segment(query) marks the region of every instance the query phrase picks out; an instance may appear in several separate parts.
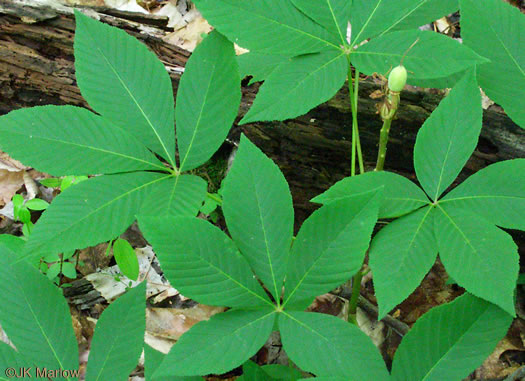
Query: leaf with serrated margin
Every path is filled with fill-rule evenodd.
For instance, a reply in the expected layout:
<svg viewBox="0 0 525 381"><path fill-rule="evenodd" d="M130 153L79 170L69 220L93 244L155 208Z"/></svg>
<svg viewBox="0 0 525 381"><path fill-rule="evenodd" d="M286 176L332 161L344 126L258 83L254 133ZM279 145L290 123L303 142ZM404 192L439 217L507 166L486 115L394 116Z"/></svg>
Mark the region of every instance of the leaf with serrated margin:
<svg viewBox="0 0 525 381"><path fill-rule="evenodd" d="M352 64L364 74L371 75L375 72L384 74L394 67L400 64L401 59L409 74L407 84L419 85L418 80L442 79L442 82L434 84L440 88L451 87L454 83L453 73L461 72L477 65L488 61L470 49L449 37L430 31L410 30L392 32L376 38L361 46L351 54ZM417 40L419 41L407 52L408 48Z"/></svg>
<svg viewBox="0 0 525 381"><path fill-rule="evenodd" d="M237 56L237 60L239 67L241 80L247 76L252 76L249 85L250 85L256 82L263 81L282 63L290 60L291 58L286 56L263 54L256 52L249 52L244 54Z"/></svg>
<svg viewBox="0 0 525 381"><path fill-rule="evenodd" d="M106 119L132 134L148 147L166 159L173 165L175 154L174 115L174 100L170 78L164 66L148 48L124 31L99 22L84 15L80 11L75 11L76 27L74 46L76 77L82 95L93 109Z"/></svg>
<svg viewBox="0 0 525 381"><path fill-rule="evenodd" d="M240 77L233 44L215 30L197 47L189 59L179 85L177 96L176 121L177 128L176 133L181 171L190 170L206 162L220 146L224 141L237 115L241 97L240 82Z"/></svg>
<svg viewBox="0 0 525 381"><path fill-rule="evenodd" d="M291 56L329 49L339 49L340 42L337 37L327 31L297 9L290 0L194 0L196 6L206 19L220 32L239 45L250 50L270 54L279 54Z"/></svg>
<svg viewBox="0 0 525 381"><path fill-rule="evenodd" d="M244 307L272 305L264 291L255 278L246 260L242 257L229 237L217 227L204 220L188 217L161 217L139 216L139 225L146 238L153 248L160 262L166 278L183 294L203 304L234 307Z"/></svg>
<svg viewBox="0 0 525 381"><path fill-rule="evenodd" d="M287 183L282 173L276 164L262 153L249 139L242 135L238 151L231 169L223 183L223 203L222 208L230 234L238 248L250 264L253 270L270 291L276 300L280 300L283 281L286 270L286 263L292 239L294 215L291 194Z"/></svg>
<svg viewBox="0 0 525 381"><path fill-rule="evenodd" d="M207 185L206 181L199 177L194 175L180 175L173 176L166 180L159 183L155 187L145 198L141 208L139 214L161 216L196 216L206 197L207 189Z"/></svg>
<svg viewBox="0 0 525 381"><path fill-rule="evenodd" d="M271 310L244 310L234 309L227 312L214 315L209 320L199 322L183 335L172 348L162 363L154 374L154 378L175 375L179 376L202 375L213 373L220 374L229 371L245 362L261 348L269 337L275 322L275 312Z"/></svg>
<svg viewBox="0 0 525 381"><path fill-rule="evenodd" d="M374 289L378 301L379 311L378 320L382 319L386 314L410 295L419 285L436 260L438 248L434 236L433 207L427 207L393 221L379 231L372 241L369 256L369 264L373 273Z"/></svg>
<svg viewBox="0 0 525 381"><path fill-rule="evenodd" d="M513 316L515 315L514 304L514 294L519 268L519 258L516 245L513 241L511 236L483 218L468 211L455 208L451 205L439 204L434 217L435 234L438 245L440 258L451 277L461 286L471 293L477 296L497 305Z"/></svg>
<svg viewBox="0 0 525 381"><path fill-rule="evenodd" d="M13 253L0 246L0 267L4 270L0 279L0 290L4 304L0 310L0 324L16 347L20 355L25 357L32 364L41 368L71 370L78 370L78 349L68 305L62 294L61 290L29 263L22 261L14 263Z"/></svg>
<svg viewBox="0 0 525 381"><path fill-rule="evenodd" d="M315 297L326 292L343 283L351 277L361 268L377 218L379 203L382 196L380 188L365 194L338 200L324 206L314 212L303 224L293 244L288 264L288 270L286 276L286 283L284 305L292 304Z"/></svg>
<svg viewBox="0 0 525 381"><path fill-rule="evenodd" d="M366 193L375 188L383 186L383 197L380 203L379 212L379 218L388 218L397 217L406 214L423 206L429 204L429 200L423 191L416 185L405 177L391 172L381 171L375 172L368 172L355 176L347 177L333 185L328 190L312 199L311 201L316 203L327 204L339 199Z"/></svg>
<svg viewBox="0 0 525 381"><path fill-rule="evenodd" d="M95 331L90 349L86 374L86 381L95 380L123 380L127 379L132 370L136 367L143 349L146 320L146 281L122 295L107 308L103 312L96 324Z"/></svg>
<svg viewBox="0 0 525 381"><path fill-rule="evenodd" d="M488 96L503 107L505 111L516 123L525 129L525 50L523 44L525 40L525 16L515 7L500 0L488 0L481 2L469 0L461 0L461 36L465 45L469 46L477 53L491 60L490 63L480 65L477 69L478 82Z"/></svg>
<svg viewBox="0 0 525 381"><path fill-rule="evenodd" d="M458 0L353 0L351 9L352 41L352 46L356 45L368 38L387 33L396 30L416 28L420 26L431 22L458 10Z"/></svg>
<svg viewBox="0 0 525 381"><path fill-rule="evenodd" d="M14 158L38 169L56 176L110 173L138 170L166 170L161 162L141 143L135 138L106 120L85 109L72 106L54 106L50 105L16 110L0 118L0 147Z"/></svg>
<svg viewBox="0 0 525 381"><path fill-rule="evenodd" d="M151 172L132 172L123 174L99 176L80 183L69 188L58 196L41 216L25 246L24 255L34 257L43 254L56 253L83 248L113 239L125 231L135 219L145 197L157 184L170 178L169 175Z"/></svg>
<svg viewBox="0 0 525 381"><path fill-rule="evenodd" d="M482 125L482 118L481 95L472 70L451 90L447 97L443 99L439 105L425 122L418 133L414 149L414 164L416 175L423 188L432 200L437 200L458 175L476 147Z"/></svg>
<svg viewBox="0 0 525 381"><path fill-rule="evenodd" d="M490 355L498 343L505 335L512 321L512 317L496 306L469 294L464 294L450 303L434 308L417 320L413 327L403 339L395 354L392 370L392 379L398 381L416 381L425 380L429 381L458 380L464 379Z"/></svg>
<svg viewBox="0 0 525 381"><path fill-rule="evenodd" d="M304 114L314 107L332 98L335 94L344 84L348 70L348 62L344 53L340 51L329 51L318 53L298 56L282 63L270 74L261 87L253 104L249 111L239 123L243 124L258 121L291 119Z"/></svg>
<svg viewBox="0 0 525 381"><path fill-rule="evenodd" d="M493 164L475 173L445 196L440 202L441 205L453 205L453 207L469 210L484 217L489 221L504 228L525 230L525 159L514 159Z"/></svg>
<svg viewBox="0 0 525 381"><path fill-rule="evenodd" d="M293 362L302 369L320 376L338 376L343 377L347 380L369 380L380 381L389 379L389 375L381 355L368 336L356 326L333 316L319 313L285 311L279 315L279 329L284 349ZM317 350L305 350L305 348L314 348Z"/></svg>
<svg viewBox="0 0 525 381"><path fill-rule="evenodd" d="M338 37L340 45L345 46L347 43L347 27L350 20L351 8L352 2L345 0L322 0L318 1L304 0L292 0L292 3L300 10L309 17L322 26L328 31L334 34Z"/></svg>

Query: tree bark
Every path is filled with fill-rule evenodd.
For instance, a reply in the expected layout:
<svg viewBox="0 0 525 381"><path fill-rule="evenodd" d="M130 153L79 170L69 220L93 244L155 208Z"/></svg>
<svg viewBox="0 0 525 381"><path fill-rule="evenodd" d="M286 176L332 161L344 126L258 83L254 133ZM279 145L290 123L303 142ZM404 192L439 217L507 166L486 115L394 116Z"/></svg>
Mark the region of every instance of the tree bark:
<svg viewBox="0 0 525 381"><path fill-rule="evenodd" d="M0 0L0 115L19 108L48 104L69 104L89 108L76 85L73 54L74 20L72 8L53 8L36 4L34 0ZM236 141L242 131L279 165L290 184L296 209L296 220L298 224L315 208L310 199L350 173L351 129L351 115L346 88L342 88L333 99L298 118L282 122L256 123L241 127L234 125L229 138ZM412 161L413 147L418 129L442 99L442 93L412 88L402 92L402 99L397 118L392 125L385 169L397 171L415 180ZM499 107L493 106L484 112L482 134L476 151L467 164L458 181L489 164L501 160L525 157L525 131L510 120ZM156 53L170 74L175 92L189 53L160 39L168 31L166 18L99 9L90 12L107 23L125 30L145 43ZM376 112L376 100L370 99L370 94L381 86L369 77L360 84L359 105L359 125L366 167L374 167L381 121ZM239 118L243 116L252 103L258 88L257 84L243 87L243 96Z"/></svg>

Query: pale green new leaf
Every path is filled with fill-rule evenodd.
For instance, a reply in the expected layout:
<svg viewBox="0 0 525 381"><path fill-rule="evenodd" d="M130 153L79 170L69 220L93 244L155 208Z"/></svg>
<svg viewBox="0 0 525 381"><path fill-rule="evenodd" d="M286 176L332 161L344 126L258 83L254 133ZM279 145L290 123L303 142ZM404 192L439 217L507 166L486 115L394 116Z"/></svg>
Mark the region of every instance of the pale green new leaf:
<svg viewBox="0 0 525 381"><path fill-rule="evenodd" d="M352 2L347 0L323 0L319 1L303 0L292 0L292 2L296 7L313 20L338 37L340 45L345 46L347 43L347 27L350 20L351 8Z"/></svg>
<svg viewBox="0 0 525 381"><path fill-rule="evenodd" d="M343 283L354 275L361 267L376 222L380 199L382 197L381 190L375 190L363 195L346 198L332 202L315 211L303 224L293 244L289 260L286 282L284 305L303 301L324 293Z"/></svg>
<svg viewBox="0 0 525 381"><path fill-rule="evenodd" d="M176 132L181 170L190 170L206 162L220 146L224 141L237 114L241 98L240 77L233 44L215 30L197 47L189 59L179 85L177 96L176 121L177 128Z"/></svg>
<svg viewBox="0 0 525 381"><path fill-rule="evenodd" d="M50 105L16 110L0 118L0 147L14 158L38 169L56 176L110 173L142 169L147 170L164 169L163 164L136 139L108 121L85 109L71 106L54 106Z"/></svg>
<svg viewBox="0 0 525 381"><path fill-rule="evenodd" d="M266 305L272 305L264 291L255 278L246 260L242 257L229 237L217 227L204 220L190 217L161 217L139 216L139 225L146 238L152 246L160 262L165 275L172 285L185 295L203 304L234 307L246 307Z"/></svg>
<svg viewBox="0 0 525 381"><path fill-rule="evenodd" d="M81 12L75 11L76 29L74 45L76 77L81 93L91 107L106 119L132 134L148 147L162 156L172 164L174 163L175 148L174 125L174 101L170 78L164 66L148 48L122 30L114 28L85 16Z"/></svg>
<svg viewBox="0 0 525 381"><path fill-rule="evenodd" d="M512 237L483 218L466 210L457 209L450 205L438 205L434 218L435 234L438 245L440 258L451 277L461 286L471 293L499 306L514 317L514 294L519 268L519 258L516 245L513 241Z"/></svg>
<svg viewBox="0 0 525 381"><path fill-rule="evenodd" d="M139 265L137 255L135 251L131 245L128 241L124 239L118 238L113 244L113 254L116 262L122 274L131 280L136 281L138 277L139 273Z"/></svg>
<svg viewBox="0 0 525 381"><path fill-rule="evenodd" d="M472 211L493 223L504 228L525 230L525 159L514 159L493 164L477 172L454 189L441 200L442 205L449 203L455 207L461 208Z"/></svg>
<svg viewBox="0 0 525 381"><path fill-rule="evenodd" d="M419 85L418 80L438 79L444 78L441 84L436 83L436 87L450 87L454 84L448 77L457 72L461 72L478 64L488 62L485 58L481 57L472 50L449 37L430 31L411 30L391 32L376 38L358 48L351 56L352 64L364 74L370 75L375 72L385 74L394 67L400 64L401 59L409 74L407 84ZM418 42L407 52L408 48L417 40Z"/></svg>
<svg viewBox="0 0 525 381"><path fill-rule="evenodd" d="M134 220L147 193L160 182L169 178L168 175L150 172L134 172L122 174L99 176L83 182L69 188L58 196L41 216L25 246L25 255L35 257L43 254L56 253L83 248L113 239L122 233Z"/></svg>
<svg viewBox="0 0 525 381"><path fill-rule="evenodd" d="M256 82L265 80L279 65L292 59L286 56L263 54L256 52L248 52L237 57L241 79L247 76L253 76L249 83L250 85Z"/></svg>
<svg viewBox="0 0 525 381"><path fill-rule="evenodd" d="M314 107L330 99L344 84L348 70L348 61L343 51L330 51L298 56L282 63L269 75L260 89L252 106L239 124L245 124L255 121L278 120L290 119L304 114Z"/></svg>
<svg viewBox="0 0 525 381"><path fill-rule="evenodd" d="M482 125L482 118L481 95L475 80L474 74L471 70L451 91L447 97L443 99L439 105L425 122L418 133L414 149L414 165L417 177L423 188L432 200L437 200L440 196L458 175L476 147Z"/></svg>
<svg viewBox="0 0 525 381"><path fill-rule="evenodd" d="M13 262L13 253L0 246L0 266L2 273L0 280L0 290L4 304L0 310L0 324L16 347L20 355L24 356L29 362L42 368L72 370L78 369L78 348L73 329L69 307L60 290L34 267L25 261Z"/></svg>
<svg viewBox="0 0 525 381"><path fill-rule="evenodd" d="M97 380L128 380L129 375L136 366L143 349L146 320L146 281L128 291L111 304L102 314L97 322L90 350L86 374L86 381Z"/></svg>
<svg viewBox="0 0 525 381"><path fill-rule="evenodd" d="M371 242L369 257L369 264L373 273L374 289L378 301L379 311L378 319L382 319L386 314L410 295L419 285L436 260L438 250L434 235L433 212L435 208L427 207L393 221L378 232Z"/></svg>
<svg viewBox="0 0 525 381"><path fill-rule="evenodd" d="M345 377L346 380L354 381L369 380L380 381L389 379L389 375L381 355L368 336L356 326L333 316L319 313L299 312L285 312L279 315L279 329L284 349L294 363L304 370L319 376ZM316 350L307 350L314 347Z"/></svg>
<svg viewBox="0 0 525 381"><path fill-rule="evenodd" d="M198 176L190 175L179 175L177 176L172 176L156 185L154 189L146 196L141 208L139 214L161 216L196 216L206 197L207 189L207 182Z"/></svg>
<svg viewBox="0 0 525 381"><path fill-rule="evenodd" d="M342 198L354 196L366 193L375 188L383 186L383 197L380 201L379 214L379 218L388 218L397 217L406 214L423 206L429 204L429 200L423 191L416 185L405 177L394 173L382 171L367 172L356 176L344 178L329 188L328 190L312 199L311 201L317 203L326 204Z"/></svg>
<svg viewBox="0 0 525 381"><path fill-rule="evenodd" d="M235 243L256 274L267 287L276 300L280 299L287 258L292 239L294 217L291 194L287 182L276 164L263 153L242 134L239 148L232 167L223 184L223 211L229 231Z"/></svg>
<svg viewBox="0 0 525 381"><path fill-rule="evenodd" d="M505 335L512 321L512 317L496 306L469 294L465 294L448 304L436 307L419 319L402 341L395 355L392 370L392 379L398 381L429 381L460 380L465 378L485 360L492 352L498 343Z"/></svg>
<svg viewBox="0 0 525 381"><path fill-rule="evenodd" d="M154 374L154 378L172 375L184 376L203 375L214 373L219 374L227 372L240 365L252 356L264 345L272 330L275 320L275 312L271 310L234 310L214 315L209 320L199 322L183 335L172 348L162 363Z"/></svg>
<svg viewBox="0 0 525 381"><path fill-rule="evenodd" d="M204 17L219 31L232 41L249 50L263 52L269 54L296 55L315 52L328 49L339 49L340 42L337 37L327 31L297 9L290 0L195 0L195 4Z"/></svg>
<svg viewBox="0 0 525 381"><path fill-rule="evenodd" d="M458 8L458 0L353 0L351 11L351 20L352 30L351 45L355 46L366 39L380 34L384 34L396 30L417 28L422 25L429 23L449 14L455 12Z"/></svg>
<svg viewBox="0 0 525 381"><path fill-rule="evenodd" d="M22 355L14 349L8 345L1 341L0 342L0 381L10 381L17 378L23 378L21 377L16 377L9 373L11 369L15 369L17 376L24 375L24 369L29 371L25 374L31 377L35 377L35 371L34 364L29 361Z"/></svg>
<svg viewBox="0 0 525 381"><path fill-rule="evenodd" d="M491 62L479 66L477 72L479 84L490 98L502 106L510 117L523 128L525 128L525 51L524 47L525 35L525 16L515 7L500 0L488 0L481 3L473 0L461 0L461 35L465 44L470 47L477 53L491 60Z"/></svg>

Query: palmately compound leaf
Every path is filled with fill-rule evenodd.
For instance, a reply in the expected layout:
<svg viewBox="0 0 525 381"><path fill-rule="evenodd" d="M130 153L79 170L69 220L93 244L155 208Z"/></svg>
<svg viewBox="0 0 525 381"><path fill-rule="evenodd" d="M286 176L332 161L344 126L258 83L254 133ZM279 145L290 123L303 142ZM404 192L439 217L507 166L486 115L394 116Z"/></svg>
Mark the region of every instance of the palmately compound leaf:
<svg viewBox="0 0 525 381"><path fill-rule="evenodd" d="M82 94L92 108L104 118L129 132L151 149L166 159L174 166L175 150L174 121L174 100L170 78L164 66L148 48L123 31L94 20L75 10L76 28L74 45L76 77Z"/></svg>
<svg viewBox="0 0 525 381"><path fill-rule="evenodd" d="M206 198L207 188L207 182L200 177L193 175L179 175L171 177L166 180L159 183L155 187L145 198L141 208L139 214L159 216L196 216Z"/></svg>
<svg viewBox="0 0 525 381"><path fill-rule="evenodd" d="M389 379L389 375L381 355L368 336L360 330L357 326L330 315L317 313L284 311L280 315L278 320L281 337L284 349L293 362L302 369L318 376L336 376L343 377L347 380L369 380L380 381ZM313 347L316 350L308 350Z"/></svg>
<svg viewBox="0 0 525 381"><path fill-rule="evenodd" d="M437 241L441 260L450 276L461 286L471 293L477 296L497 305L511 315L515 316L514 301L514 292L519 270L519 258L516 245L513 241L511 236L480 216L463 209L457 209L450 205L443 204L438 206L434 216L435 234Z"/></svg>
<svg viewBox="0 0 525 381"><path fill-rule="evenodd" d="M488 96L503 107L505 111L516 123L525 129L525 50L522 43L525 39L525 16L516 7L499 0L488 0L481 3L471 0L461 0L461 35L463 42L477 53L491 60L491 62L481 65L477 68L477 77L480 85Z"/></svg>
<svg viewBox="0 0 525 381"><path fill-rule="evenodd" d="M195 3L205 18L219 31L232 41L249 50L269 54L278 54L292 56L329 49L339 49L340 42L337 37L327 31L297 9L290 0L196 0ZM257 32L254 31L254 25L257 25Z"/></svg>
<svg viewBox="0 0 525 381"><path fill-rule="evenodd" d="M25 256L36 257L43 254L56 253L82 248L113 239L125 231L134 220L146 195L154 186L170 178L170 175L151 172L133 172L121 174L99 176L71 187L59 195L41 216L25 247Z"/></svg>
<svg viewBox="0 0 525 381"><path fill-rule="evenodd" d="M322 0L317 2L313 2L310 0L292 0L292 3L300 10L313 20L338 37L340 45L345 46L347 43L347 27L350 20L351 8L352 2L344 0Z"/></svg>
<svg viewBox="0 0 525 381"><path fill-rule="evenodd" d="M378 300L379 312L378 319L382 319L385 315L417 288L436 260L438 248L434 236L434 227L433 220L434 208L427 207L393 221L378 232L371 242L369 257L369 263L373 273L374 289Z"/></svg>
<svg viewBox="0 0 525 381"><path fill-rule="evenodd" d="M327 204L342 198L351 197L369 192L371 189L383 187L383 196L380 202L379 213L379 218L388 218L397 217L406 214L423 206L429 204L429 200L423 191L416 185L405 177L394 173L383 171L368 172L355 176L344 178L332 186L326 191L312 199L311 201L316 203Z"/></svg>
<svg viewBox="0 0 525 381"><path fill-rule="evenodd" d="M243 255L247 259L253 270L270 291L276 300L280 300L287 259L292 240L294 215L291 195L287 182L276 164L263 153L242 134L239 148L233 165L223 184L223 202L222 206L228 229L235 243Z"/></svg>
<svg viewBox="0 0 525 381"><path fill-rule="evenodd" d="M450 87L455 83L455 77L448 78L456 73L462 72L479 64L487 62L487 60L470 49L449 37L429 31L410 30L392 32L376 38L361 46L351 54L351 62L363 73L371 76L374 72L386 74L391 68L398 66L403 58L403 64L410 74L407 80L407 84L420 85L419 80L438 79L443 78L442 82L435 81L434 85L439 88ZM408 50L411 45L412 49Z"/></svg>
<svg viewBox="0 0 525 381"><path fill-rule="evenodd" d="M161 162L136 139L110 122L85 109L71 106L54 106L50 105L16 110L0 118L0 146L13 157L28 165L56 176L93 174L122 172L134 170L166 170Z"/></svg>
<svg viewBox="0 0 525 381"><path fill-rule="evenodd" d="M493 164L479 171L470 177L440 200L440 204L444 205L449 203L455 207L472 211L493 223L504 228L525 230L525 159L514 159Z"/></svg>
<svg viewBox="0 0 525 381"><path fill-rule="evenodd" d="M143 350L146 314L145 310L146 292L146 281L125 293L104 310L97 323L90 350L86 375L86 381L95 380L127 380L131 372L136 366Z"/></svg>
<svg viewBox="0 0 525 381"><path fill-rule="evenodd" d="M181 293L203 304L234 307L272 306L264 291L255 278L247 261L242 257L229 237L217 227L204 220L188 217L159 217L139 216L139 225L146 238L151 244L161 264L166 277Z"/></svg>
<svg viewBox="0 0 525 381"><path fill-rule="evenodd" d="M245 310L234 309L215 315L208 320L199 322L183 335L172 348L162 363L154 374L154 378L168 376L185 376L204 375L212 373L220 374L228 371L242 364L259 350L268 338L274 326L275 314L274 310Z"/></svg>
<svg viewBox="0 0 525 381"><path fill-rule="evenodd" d="M464 379L490 355L499 341L504 337L512 321L512 317L496 306L469 294L464 294L451 303L434 308L418 320L409 332L403 339L395 355L392 370L392 379L398 381L416 381L425 380L429 381L458 380Z"/></svg>
<svg viewBox="0 0 525 381"><path fill-rule="evenodd" d="M48 278L27 262L21 261L14 263L13 252L7 250L4 246L0 246L0 266L2 273L0 280L0 292L3 296L4 304L0 310L0 324L21 355L31 364L43 368L71 371L78 370L78 349L68 305L61 292Z"/></svg>
<svg viewBox="0 0 525 381"><path fill-rule="evenodd" d="M190 170L206 162L220 146L224 141L237 114L241 98L240 77L233 44L215 30L196 48L188 61L177 92L176 129L177 142L180 160L180 170Z"/></svg>
<svg viewBox="0 0 525 381"><path fill-rule="evenodd" d="M350 14L352 30L351 45L354 46L368 38L387 33L392 31L406 29L414 29L422 25L429 23L449 14L455 12L458 8L458 0L353 0Z"/></svg>
<svg viewBox="0 0 525 381"><path fill-rule="evenodd" d="M269 75L260 89L254 102L249 111L241 121L241 125L255 121L278 120L290 119L304 114L314 107L330 99L344 84L348 70L348 62L345 53L336 49L324 52L298 56L282 63Z"/></svg>
<svg viewBox="0 0 525 381"><path fill-rule="evenodd" d="M461 81L453 88L448 96L442 100L439 105L425 122L418 133L414 149L414 165L417 177L423 188L432 200L437 200L440 196L458 175L476 147L482 125L482 118L481 95L475 79L473 71L469 71Z"/></svg>
<svg viewBox="0 0 525 381"><path fill-rule="evenodd" d="M381 188L366 194L346 198L332 202L315 211L303 224L293 244L289 260L286 281L284 305L291 304L306 300L310 301L316 296L324 293L343 283L350 278L361 268L377 218L378 209L381 196Z"/></svg>

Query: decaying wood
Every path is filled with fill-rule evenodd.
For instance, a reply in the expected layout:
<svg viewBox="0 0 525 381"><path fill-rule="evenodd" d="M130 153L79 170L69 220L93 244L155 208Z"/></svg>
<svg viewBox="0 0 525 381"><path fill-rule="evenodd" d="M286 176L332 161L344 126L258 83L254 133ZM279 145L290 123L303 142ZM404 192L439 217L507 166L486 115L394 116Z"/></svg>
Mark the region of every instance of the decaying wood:
<svg viewBox="0 0 525 381"><path fill-rule="evenodd" d="M39 3L45 0L0 0L0 113L6 113L17 108L47 104L69 104L88 107L76 85L73 57L74 19L71 8L50 8ZM309 214L314 206L308 200L350 173L351 117L346 92L343 88L331 101L294 120L270 123L257 123L232 129L231 138L236 140L242 131L279 164L292 188L298 224ZM423 122L442 99L442 95L414 89L403 92L398 119L393 122L387 157L387 169L398 171L410 176L413 172L412 151L417 131ZM512 122L496 105L484 112L484 126L478 148L459 180L492 162L525 156L525 131ZM112 25L122 28L148 45L159 57L169 71L176 93L179 77L190 54L161 40L166 28L164 22L157 17L139 16L98 9L98 13L91 10L91 14ZM377 143L381 122L376 113L376 101L368 96L380 86L367 78L360 87L359 118L361 137L366 165L373 166L377 152ZM240 116L245 113L253 101L258 85L244 87Z"/></svg>

